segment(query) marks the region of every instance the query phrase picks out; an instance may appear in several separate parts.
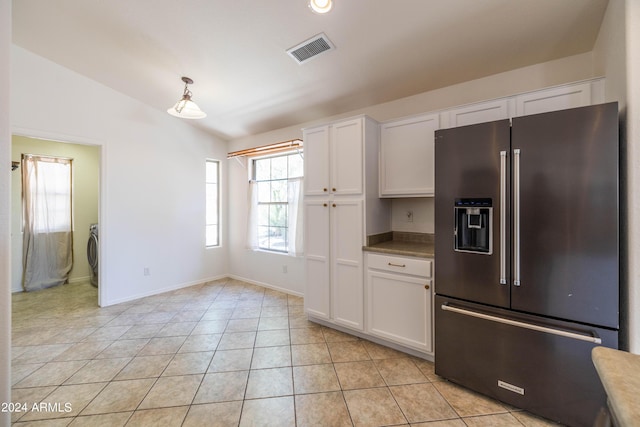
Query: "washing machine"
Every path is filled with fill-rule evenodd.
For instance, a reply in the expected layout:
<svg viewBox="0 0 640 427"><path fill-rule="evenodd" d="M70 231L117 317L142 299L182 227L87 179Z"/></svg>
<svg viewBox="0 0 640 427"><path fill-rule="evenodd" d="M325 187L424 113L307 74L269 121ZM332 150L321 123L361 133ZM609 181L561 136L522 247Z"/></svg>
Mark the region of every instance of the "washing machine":
<svg viewBox="0 0 640 427"><path fill-rule="evenodd" d="M91 271L91 275L90 279L92 286L98 287L98 224L90 224L90 234L87 246L87 256Z"/></svg>

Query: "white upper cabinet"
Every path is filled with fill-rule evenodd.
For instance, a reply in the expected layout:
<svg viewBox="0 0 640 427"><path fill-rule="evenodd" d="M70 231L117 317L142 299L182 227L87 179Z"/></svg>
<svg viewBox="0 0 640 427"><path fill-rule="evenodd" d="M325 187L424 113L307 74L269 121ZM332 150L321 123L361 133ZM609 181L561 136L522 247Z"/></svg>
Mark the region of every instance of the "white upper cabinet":
<svg viewBox="0 0 640 427"><path fill-rule="evenodd" d="M363 118L359 118L338 123L331 126L330 150L331 162L331 193L338 195L348 194L349 195L362 194L363 190Z"/></svg>
<svg viewBox="0 0 640 427"><path fill-rule="evenodd" d="M443 127L451 128L504 119L509 118L509 99L499 99L465 106L447 111L443 114L448 116L448 123L443 123Z"/></svg>
<svg viewBox="0 0 640 427"><path fill-rule="evenodd" d="M323 126L310 129L304 131L304 154L305 158L304 167L304 186L306 195L319 195L328 194L329 190L329 126Z"/></svg>
<svg viewBox="0 0 640 427"><path fill-rule="evenodd" d="M519 95L515 97L516 103L516 109L515 116L523 116L590 105L599 103L599 100L592 98L592 82L585 82L578 84L570 85L552 88Z"/></svg>
<svg viewBox="0 0 640 427"><path fill-rule="evenodd" d="M357 195L363 193L363 117L350 120L304 130L304 140L305 162L305 192L306 196L329 195Z"/></svg>
<svg viewBox="0 0 640 427"><path fill-rule="evenodd" d="M439 128L439 114L430 114L406 119L387 122L381 125L380 160L380 197L420 197L433 196L434 192L434 131Z"/></svg>

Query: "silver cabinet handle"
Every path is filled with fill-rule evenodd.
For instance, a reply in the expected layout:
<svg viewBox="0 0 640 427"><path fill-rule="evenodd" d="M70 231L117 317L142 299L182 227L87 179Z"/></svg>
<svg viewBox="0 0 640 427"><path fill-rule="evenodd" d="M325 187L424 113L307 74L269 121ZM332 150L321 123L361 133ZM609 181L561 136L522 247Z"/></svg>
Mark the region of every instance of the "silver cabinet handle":
<svg viewBox="0 0 640 427"><path fill-rule="evenodd" d="M506 163L507 151L500 151L500 284L504 285L507 284L506 271L506 178Z"/></svg>
<svg viewBox="0 0 640 427"><path fill-rule="evenodd" d="M513 198L514 196L513 207L514 235L513 241L514 243L514 277L513 286L521 286L520 263L520 163L521 149L514 149L513 152L514 157L513 166Z"/></svg>
<svg viewBox="0 0 640 427"><path fill-rule="evenodd" d="M510 319L481 313L444 304L440 306L442 310L482 319L512 326L533 330L540 332L561 336L578 340L590 342L596 344L602 344L602 338L570 332L564 330L547 327L525 322Z"/></svg>

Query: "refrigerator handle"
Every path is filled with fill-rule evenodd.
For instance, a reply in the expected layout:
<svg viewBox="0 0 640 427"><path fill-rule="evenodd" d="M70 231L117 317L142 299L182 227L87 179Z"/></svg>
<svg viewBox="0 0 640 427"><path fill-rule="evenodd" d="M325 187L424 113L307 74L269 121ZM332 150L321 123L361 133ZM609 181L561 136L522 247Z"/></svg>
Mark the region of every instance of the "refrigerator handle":
<svg viewBox="0 0 640 427"><path fill-rule="evenodd" d="M565 337L577 340L584 341L599 345L603 343L601 337L571 332L566 330L549 327L503 317L496 316L462 308L459 308L445 303L440 306L442 310L494 322L522 328L536 331Z"/></svg>
<svg viewBox="0 0 640 427"><path fill-rule="evenodd" d="M513 152L513 212L514 232L514 236L513 240L514 244L514 277L513 286L520 286L521 282L520 267L520 149L514 149Z"/></svg>
<svg viewBox="0 0 640 427"><path fill-rule="evenodd" d="M506 178L506 163L507 151L500 151L500 284L504 285L507 284L506 273Z"/></svg>

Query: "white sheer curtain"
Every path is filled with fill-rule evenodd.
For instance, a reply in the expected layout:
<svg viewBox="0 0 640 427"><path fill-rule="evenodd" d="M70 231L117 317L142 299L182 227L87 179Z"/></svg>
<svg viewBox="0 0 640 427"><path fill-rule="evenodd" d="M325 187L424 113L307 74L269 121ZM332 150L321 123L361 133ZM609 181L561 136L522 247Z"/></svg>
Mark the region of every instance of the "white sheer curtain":
<svg viewBox="0 0 640 427"><path fill-rule="evenodd" d="M304 219L303 212L303 178L288 179L288 254L294 256L302 256L304 251L303 234L303 223Z"/></svg>
<svg viewBox="0 0 640 427"><path fill-rule="evenodd" d="M249 182L248 201L248 209L247 232L247 249L256 250L259 248L258 241L258 186L256 181L252 180Z"/></svg>
<svg viewBox="0 0 640 427"><path fill-rule="evenodd" d="M288 180L287 196L288 210L287 224L288 232L288 254L292 256L302 256L304 251L303 234L303 178L294 178ZM258 183L252 180L249 182L248 201L247 240L246 245L248 249L255 250L259 249L258 234Z"/></svg>
<svg viewBox="0 0 640 427"><path fill-rule="evenodd" d="M66 282L73 263L72 228L72 176L71 159L31 155L23 155L22 164L23 218L24 223L23 240L23 288L27 291L42 289L62 284Z"/></svg>

